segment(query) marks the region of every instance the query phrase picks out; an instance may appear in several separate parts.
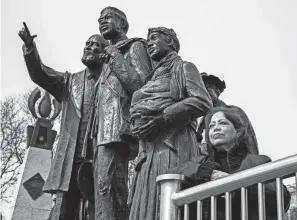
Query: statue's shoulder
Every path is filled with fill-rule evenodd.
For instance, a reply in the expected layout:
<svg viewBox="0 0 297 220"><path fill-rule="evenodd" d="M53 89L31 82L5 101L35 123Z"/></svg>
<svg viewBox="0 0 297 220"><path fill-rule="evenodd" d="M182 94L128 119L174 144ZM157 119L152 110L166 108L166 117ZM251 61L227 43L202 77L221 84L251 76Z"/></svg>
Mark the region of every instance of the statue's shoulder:
<svg viewBox="0 0 297 220"><path fill-rule="evenodd" d="M147 44L146 40L145 40L142 38L133 38L128 40L130 40L130 51L143 50L145 50L146 52Z"/></svg>
<svg viewBox="0 0 297 220"><path fill-rule="evenodd" d="M81 70L83 71L76 72L74 73L66 72L66 79L68 83L68 84L72 85L73 84L79 84L84 81L85 71L86 70Z"/></svg>
<svg viewBox="0 0 297 220"><path fill-rule="evenodd" d="M78 72L72 73L68 73L74 76L79 76L84 75L85 71L85 70L85 69Z"/></svg>
<svg viewBox="0 0 297 220"><path fill-rule="evenodd" d="M77 72L73 73L67 72L69 76L69 77L74 78L80 78L84 76L85 72L85 70L84 70Z"/></svg>
<svg viewBox="0 0 297 220"><path fill-rule="evenodd" d="M147 41L145 39L141 38L130 38L129 41L131 41L132 45L145 45L146 46L147 45Z"/></svg>
<svg viewBox="0 0 297 220"><path fill-rule="evenodd" d="M190 74L190 75L194 75L193 74L198 76L198 75L200 76L199 72L195 64L191 62L186 61L182 61L183 63L183 72L184 72L186 76Z"/></svg>
<svg viewBox="0 0 297 220"><path fill-rule="evenodd" d="M198 70L195 64L191 62L187 61L183 61L183 67L184 69L189 70L196 69L198 72Z"/></svg>

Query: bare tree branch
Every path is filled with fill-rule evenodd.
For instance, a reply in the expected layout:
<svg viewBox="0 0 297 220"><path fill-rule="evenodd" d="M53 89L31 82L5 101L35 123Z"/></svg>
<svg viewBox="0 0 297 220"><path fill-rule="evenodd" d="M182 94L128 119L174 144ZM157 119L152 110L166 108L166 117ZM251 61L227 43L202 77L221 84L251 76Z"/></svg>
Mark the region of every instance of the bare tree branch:
<svg viewBox="0 0 297 220"><path fill-rule="evenodd" d="M12 188L17 182L19 174L19 169L22 164L25 153L26 145L26 137L25 130L28 123L35 123L35 119L31 115L28 109L27 104L27 100L30 92L14 97L9 97L1 101L0 120L1 120L0 135L1 165L0 176L1 180L0 185L0 202L8 202L12 195Z"/></svg>
<svg viewBox="0 0 297 220"><path fill-rule="evenodd" d="M26 125L26 117L27 117L20 107L19 103L19 99L10 97L1 102L1 108L0 112L1 118L0 137L1 162L0 179L1 177L0 192L0 200L7 202L12 195L8 193L9 189L16 184L19 172L19 168L23 162L23 158L25 153L25 149L24 144L26 141L25 131Z"/></svg>

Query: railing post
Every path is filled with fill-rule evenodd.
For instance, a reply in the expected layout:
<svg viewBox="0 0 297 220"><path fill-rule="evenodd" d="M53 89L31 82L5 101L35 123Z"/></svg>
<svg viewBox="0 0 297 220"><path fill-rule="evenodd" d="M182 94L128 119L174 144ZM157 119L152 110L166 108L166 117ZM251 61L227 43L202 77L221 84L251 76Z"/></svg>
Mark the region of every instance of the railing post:
<svg viewBox="0 0 297 220"><path fill-rule="evenodd" d="M175 205L173 203L171 199L171 195L176 192L180 191L182 182L184 182L185 178L184 175L176 174L165 174L158 176L156 181L160 186L160 207L159 220L180 220L181 218L179 208Z"/></svg>

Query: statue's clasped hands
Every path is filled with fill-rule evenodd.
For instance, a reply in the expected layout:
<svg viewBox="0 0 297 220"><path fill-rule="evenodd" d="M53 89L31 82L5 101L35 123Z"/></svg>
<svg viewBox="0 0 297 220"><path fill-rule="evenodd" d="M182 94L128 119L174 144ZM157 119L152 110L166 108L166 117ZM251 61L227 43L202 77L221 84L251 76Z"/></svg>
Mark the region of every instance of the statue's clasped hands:
<svg viewBox="0 0 297 220"><path fill-rule="evenodd" d="M164 117L161 115L157 116L141 116L141 119L145 121L149 121L145 124L140 126L136 126L131 129L133 135L138 137L141 138L146 138L150 139L156 137L161 129L164 128L166 123Z"/></svg>
<svg viewBox="0 0 297 220"><path fill-rule="evenodd" d="M21 32L20 30L18 34L23 41L26 46L32 45L33 42L35 37L37 37L37 35L35 35L31 36L30 32L25 22L23 22L24 28L22 28Z"/></svg>

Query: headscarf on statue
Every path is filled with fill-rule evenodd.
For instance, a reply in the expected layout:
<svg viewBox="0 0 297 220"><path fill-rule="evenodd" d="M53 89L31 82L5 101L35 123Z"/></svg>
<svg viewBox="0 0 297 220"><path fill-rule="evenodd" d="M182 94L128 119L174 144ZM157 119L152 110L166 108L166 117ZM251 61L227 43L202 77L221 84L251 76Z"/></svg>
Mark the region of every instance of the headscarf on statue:
<svg viewBox="0 0 297 220"><path fill-rule="evenodd" d="M153 79L157 77L158 75L162 75L164 72L168 72L172 74L172 76L170 84L170 92L171 98L177 101L181 100L185 98L186 85L186 81L185 77L183 73L183 63L184 63L180 56L174 51L170 53L160 61L160 63L154 68L153 73ZM160 66L165 67L164 70L157 75L154 75L155 72Z"/></svg>

